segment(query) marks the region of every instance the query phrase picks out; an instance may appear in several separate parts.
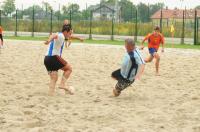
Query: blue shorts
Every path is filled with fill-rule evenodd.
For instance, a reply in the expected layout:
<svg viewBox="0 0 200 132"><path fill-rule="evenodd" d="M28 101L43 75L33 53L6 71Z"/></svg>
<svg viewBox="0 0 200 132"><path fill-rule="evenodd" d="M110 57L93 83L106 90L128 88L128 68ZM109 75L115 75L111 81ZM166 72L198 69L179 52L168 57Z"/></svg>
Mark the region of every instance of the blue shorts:
<svg viewBox="0 0 200 132"><path fill-rule="evenodd" d="M149 52L153 57L154 55L154 53L158 51L154 48L149 48Z"/></svg>

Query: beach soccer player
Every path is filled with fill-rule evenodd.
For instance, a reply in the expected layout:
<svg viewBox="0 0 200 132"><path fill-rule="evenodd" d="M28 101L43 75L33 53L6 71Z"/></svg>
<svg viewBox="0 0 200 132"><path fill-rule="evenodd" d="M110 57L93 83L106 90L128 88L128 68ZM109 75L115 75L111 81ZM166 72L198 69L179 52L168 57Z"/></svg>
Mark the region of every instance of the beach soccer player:
<svg viewBox="0 0 200 132"><path fill-rule="evenodd" d="M122 90L126 89L129 86L136 80L140 79L143 73L145 65L145 63L140 53L139 49L136 48L134 40L130 39L126 39L125 42L125 46L126 52L124 56L121 68L113 72L111 76L118 81L113 91L114 96L119 96Z"/></svg>
<svg viewBox="0 0 200 132"><path fill-rule="evenodd" d="M60 89L64 89L66 93L67 92L70 92L68 93L73 94L74 90L73 87L68 86L67 88L66 83L72 71L72 68L70 64L61 57L63 48L64 48L65 38L67 38L71 36L71 32L72 32L70 27L66 25L67 26L63 26L62 30L63 31L56 34L50 36L49 39L44 43L49 46L44 60L44 64L49 74L50 78L49 91L49 95L54 96L56 83L58 79L58 70L62 70L64 71L63 74L59 87Z"/></svg>
<svg viewBox="0 0 200 132"><path fill-rule="evenodd" d="M3 47L3 29L0 25L0 42L1 40L0 44L0 48Z"/></svg>
<svg viewBox="0 0 200 132"><path fill-rule="evenodd" d="M160 57L158 53L158 50L160 46L161 43L162 45L162 52L164 52L164 38L162 34L161 35L159 26L155 26L154 31L153 33L147 35L142 42L141 50L142 49L144 49L144 42L147 41L148 41L148 48L150 56L147 58L145 60L146 63L150 62L155 58L156 75L159 75L159 67Z"/></svg>
<svg viewBox="0 0 200 132"><path fill-rule="evenodd" d="M71 44L72 40L78 40L82 42L83 42L83 39L79 38L81 37L78 37L71 35L70 37L66 38L65 39L65 47L68 48ZM63 23L63 26L67 25L67 27L68 25L71 29L73 35L73 31L71 23L70 24L69 20L65 19Z"/></svg>

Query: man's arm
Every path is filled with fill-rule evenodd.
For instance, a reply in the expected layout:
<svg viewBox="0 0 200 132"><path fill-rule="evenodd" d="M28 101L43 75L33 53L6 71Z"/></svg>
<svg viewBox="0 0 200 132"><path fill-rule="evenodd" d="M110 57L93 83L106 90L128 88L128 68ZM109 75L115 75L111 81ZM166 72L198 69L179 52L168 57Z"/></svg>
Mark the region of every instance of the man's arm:
<svg viewBox="0 0 200 132"><path fill-rule="evenodd" d="M75 40L81 40L79 41L83 42L83 39L79 37L74 36L70 36L70 39Z"/></svg>
<svg viewBox="0 0 200 132"><path fill-rule="evenodd" d="M164 52L164 37L165 36L161 35L161 40L162 48L162 52Z"/></svg>
<svg viewBox="0 0 200 132"><path fill-rule="evenodd" d="M144 42L149 39L149 33L143 40L141 44L141 48L139 49L143 50L144 48Z"/></svg>
<svg viewBox="0 0 200 132"><path fill-rule="evenodd" d="M135 59L138 66L138 71L135 77L136 80L141 78L142 75L144 71L145 66L145 62L139 50L138 49L134 50L137 52L135 52L137 56Z"/></svg>
<svg viewBox="0 0 200 132"><path fill-rule="evenodd" d="M44 44L47 45L53 40L58 38L58 35L50 35L47 41L46 40Z"/></svg>
<svg viewBox="0 0 200 132"><path fill-rule="evenodd" d="M135 77L135 80L140 80L141 77L144 72L145 66L145 64L141 64L139 67L139 71L137 73Z"/></svg>

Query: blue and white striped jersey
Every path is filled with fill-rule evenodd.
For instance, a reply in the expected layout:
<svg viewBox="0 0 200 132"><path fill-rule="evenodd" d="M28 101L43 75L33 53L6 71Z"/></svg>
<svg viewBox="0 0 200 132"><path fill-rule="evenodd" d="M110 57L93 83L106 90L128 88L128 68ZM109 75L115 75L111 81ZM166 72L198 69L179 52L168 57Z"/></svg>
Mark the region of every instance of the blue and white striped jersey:
<svg viewBox="0 0 200 132"><path fill-rule="evenodd" d="M58 38L51 41L48 48L46 55L47 56L52 56L56 55L61 56L62 55L62 51L64 47L65 39L64 35L62 34L64 33L58 33L57 36L58 34Z"/></svg>
<svg viewBox="0 0 200 132"><path fill-rule="evenodd" d="M129 80L132 81L134 80L136 75L138 71L138 70L142 64L146 64L145 63L143 59L139 50L139 48L138 50L137 48L132 51L133 52L127 53L125 54L123 60L121 68L121 74L124 78Z"/></svg>

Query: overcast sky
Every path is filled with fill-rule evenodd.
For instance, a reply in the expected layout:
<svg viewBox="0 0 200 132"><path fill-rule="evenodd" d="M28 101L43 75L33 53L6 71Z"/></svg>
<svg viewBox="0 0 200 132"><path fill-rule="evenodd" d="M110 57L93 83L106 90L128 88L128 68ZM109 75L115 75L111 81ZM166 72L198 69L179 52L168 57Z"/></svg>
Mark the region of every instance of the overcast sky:
<svg viewBox="0 0 200 132"><path fill-rule="evenodd" d="M16 4L16 7L20 9L22 8L22 4L24 9L28 7L33 5L34 4L41 4L42 2L43 1L50 3L53 8L53 9L58 10L59 6L59 2L60 3L62 7L62 5L69 5L71 3L76 3L80 5L81 10L86 8L86 2L88 6L90 5L94 5L100 2L100 0L19 0L15 0ZM141 3L140 2L153 4L154 3L161 2L165 3L165 5L172 9L176 7L181 8L185 8L185 5L188 8L193 8L200 4L200 0L129 0L135 4ZM1 3L5 0L0 0L0 4L3 4Z"/></svg>

